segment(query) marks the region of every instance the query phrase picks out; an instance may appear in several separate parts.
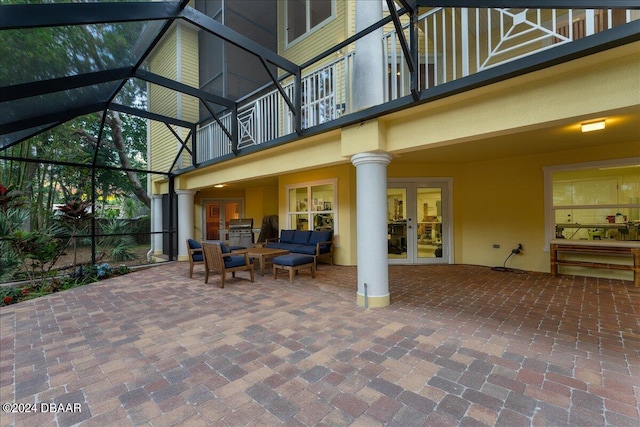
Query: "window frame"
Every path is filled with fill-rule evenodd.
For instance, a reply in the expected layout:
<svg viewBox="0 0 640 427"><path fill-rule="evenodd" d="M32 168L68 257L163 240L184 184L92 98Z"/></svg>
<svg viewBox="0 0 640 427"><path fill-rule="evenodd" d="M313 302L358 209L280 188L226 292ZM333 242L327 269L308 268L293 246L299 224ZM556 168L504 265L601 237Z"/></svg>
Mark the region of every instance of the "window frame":
<svg viewBox="0 0 640 427"><path fill-rule="evenodd" d="M284 9L284 20L285 24L284 29L284 43L286 49L298 43L320 29L336 17L336 0L329 0L331 5L331 11L329 16L312 27L311 24L311 11L310 4L312 0L305 0L305 31L300 35L292 40L289 40L289 8L290 0L285 0Z"/></svg>
<svg viewBox="0 0 640 427"><path fill-rule="evenodd" d="M322 214L331 214L333 217L333 231L334 237L337 233L338 227L338 197L337 193L338 189L338 178L331 178L333 179L305 182L292 184L285 186L286 198L286 225L287 229L292 230L297 229L297 225L291 223L291 219L292 215L307 215L307 221L310 226L309 230L313 231L313 220L315 215ZM319 210L311 209L311 205L309 202L312 198L312 188L323 185L331 185L333 188L333 197L331 201L331 210ZM292 189L306 188L307 194L307 211L290 211L290 193ZM323 200L325 204L330 201Z"/></svg>
<svg viewBox="0 0 640 427"><path fill-rule="evenodd" d="M603 168L620 168L640 164L640 157L631 157L612 160L549 166L543 167L544 183L544 213L545 243L544 250L548 252L550 249L550 240L555 239L556 221L555 212L556 208L553 200L553 176L555 172L585 170ZM599 208L603 207L603 205L575 205L579 209ZM629 207L634 208L640 206L619 203L614 206ZM558 206L557 209L566 209L566 206ZM605 207L612 205L604 205Z"/></svg>

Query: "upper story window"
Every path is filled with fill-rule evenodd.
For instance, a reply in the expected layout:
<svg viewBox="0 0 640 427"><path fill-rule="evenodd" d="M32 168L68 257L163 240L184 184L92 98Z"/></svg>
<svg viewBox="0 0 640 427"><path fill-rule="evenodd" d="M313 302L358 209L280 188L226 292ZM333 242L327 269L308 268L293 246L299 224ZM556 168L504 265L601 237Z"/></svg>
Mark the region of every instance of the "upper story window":
<svg viewBox="0 0 640 427"><path fill-rule="evenodd" d="M331 17L334 9L334 0L286 0L287 36L287 43L290 43L309 32Z"/></svg>

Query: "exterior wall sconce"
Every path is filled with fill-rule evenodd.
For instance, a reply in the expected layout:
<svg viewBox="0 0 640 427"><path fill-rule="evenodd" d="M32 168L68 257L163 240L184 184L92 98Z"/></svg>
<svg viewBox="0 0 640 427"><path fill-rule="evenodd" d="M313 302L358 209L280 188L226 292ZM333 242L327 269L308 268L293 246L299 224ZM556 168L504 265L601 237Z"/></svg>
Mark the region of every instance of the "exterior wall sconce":
<svg viewBox="0 0 640 427"><path fill-rule="evenodd" d="M603 120L587 123L582 123L581 128L582 132L588 132L605 129L605 121Z"/></svg>

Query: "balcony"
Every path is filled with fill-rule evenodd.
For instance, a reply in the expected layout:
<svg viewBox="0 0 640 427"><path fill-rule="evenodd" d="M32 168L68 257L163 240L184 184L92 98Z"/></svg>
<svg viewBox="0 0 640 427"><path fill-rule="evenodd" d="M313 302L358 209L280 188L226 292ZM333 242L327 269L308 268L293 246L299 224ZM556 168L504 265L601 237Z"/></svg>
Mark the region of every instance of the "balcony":
<svg viewBox="0 0 640 427"><path fill-rule="evenodd" d="M416 70L418 91L426 95L433 89L506 64L569 44L575 41L640 19L640 10L572 9L434 8L418 16L414 38L418 46ZM302 132L330 122L352 113L354 59L357 52L351 51L332 61L322 60L323 64L303 73L301 83L300 110ZM248 97L239 103L237 115L238 140L237 153L295 133L295 120L287 101L295 99L293 77L282 81L282 92L272 87ZM410 68L402 41L410 39L409 26L404 24L401 36L394 29L385 33L381 41L382 72L386 72L384 103L411 95L411 77ZM200 127L197 132L196 153L197 163L214 162L233 155L233 145L230 137L233 120L230 112L220 116L218 120Z"/></svg>

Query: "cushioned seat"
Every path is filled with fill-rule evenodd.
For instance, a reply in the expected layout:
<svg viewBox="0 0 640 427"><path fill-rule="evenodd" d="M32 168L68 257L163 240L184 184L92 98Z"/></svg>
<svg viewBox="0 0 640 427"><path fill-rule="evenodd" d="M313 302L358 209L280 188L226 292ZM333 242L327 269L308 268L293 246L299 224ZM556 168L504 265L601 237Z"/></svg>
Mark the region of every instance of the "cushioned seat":
<svg viewBox="0 0 640 427"><path fill-rule="evenodd" d="M225 284L226 272L231 272L234 278L236 271L249 271L251 283L254 281L254 267L247 253L235 255L230 253L230 249L222 243L214 243L206 242L202 244L205 257L205 283L208 283L209 273L214 272L220 274L221 278L220 288L224 288Z"/></svg>
<svg viewBox="0 0 640 427"><path fill-rule="evenodd" d="M230 256L224 257L224 262L225 268L229 268L243 266L245 265L245 256L243 255L232 255Z"/></svg>
<svg viewBox="0 0 640 427"><path fill-rule="evenodd" d="M281 230L280 238L274 239L267 239L264 247L274 249L288 250L288 252L314 256L314 261L317 267L317 262L319 258L326 258L333 265L333 230L318 230L314 231L302 230Z"/></svg>
<svg viewBox="0 0 640 427"><path fill-rule="evenodd" d="M281 255L273 258L273 275L274 279L277 279L277 273L278 269L288 270L289 272L290 283L293 283L294 276L300 268L306 267L310 267L311 271L311 277L315 278L315 256L296 253L289 253L291 254Z"/></svg>
<svg viewBox="0 0 640 427"><path fill-rule="evenodd" d="M193 239L187 239L186 244L187 244L188 254L190 266L190 278L192 278L194 267L195 265L204 264L204 256L201 244Z"/></svg>

